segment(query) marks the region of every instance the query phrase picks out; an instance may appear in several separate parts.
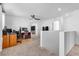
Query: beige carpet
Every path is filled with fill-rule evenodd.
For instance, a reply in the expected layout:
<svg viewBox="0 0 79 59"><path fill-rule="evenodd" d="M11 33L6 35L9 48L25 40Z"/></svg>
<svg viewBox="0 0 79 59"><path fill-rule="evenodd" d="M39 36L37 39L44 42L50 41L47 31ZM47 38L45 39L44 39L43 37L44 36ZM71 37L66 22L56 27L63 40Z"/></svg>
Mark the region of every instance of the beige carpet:
<svg viewBox="0 0 79 59"><path fill-rule="evenodd" d="M4 49L2 50L4 51L0 52L0 55L3 56L55 56L55 54L51 52L44 48L40 48L39 43L40 45L40 40L37 38L31 38L33 39L29 39L23 40L22 44L19 44L15 46Z"/></svg>
<svg viewBox="0 0 79 59"><path fill-rule="evenodd" d="M68 54L67 56L79 56L79 45L75 45Z"/></svg>

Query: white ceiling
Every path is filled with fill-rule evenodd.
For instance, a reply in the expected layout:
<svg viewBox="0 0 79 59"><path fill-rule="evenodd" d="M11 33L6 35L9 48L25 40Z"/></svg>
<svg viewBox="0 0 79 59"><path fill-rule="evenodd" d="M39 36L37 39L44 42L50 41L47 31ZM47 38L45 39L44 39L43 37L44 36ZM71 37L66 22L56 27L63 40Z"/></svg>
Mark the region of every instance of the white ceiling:
<svg viewBox="0 0 79 59"><path fill-rule="evenodd" d="M27 17L28 17L32 14L34 14L38 15L39 18L43 19L44 17L44 19L56 17L63 15L63 14L71 12L75 10L79 9L79 4L75 3L76 4L71 3L67 4L69 3L4 3L4 8L6 12L8 15L20 16L24 17L22 16ZM59 8L60 11L58 11Z"/></svg>

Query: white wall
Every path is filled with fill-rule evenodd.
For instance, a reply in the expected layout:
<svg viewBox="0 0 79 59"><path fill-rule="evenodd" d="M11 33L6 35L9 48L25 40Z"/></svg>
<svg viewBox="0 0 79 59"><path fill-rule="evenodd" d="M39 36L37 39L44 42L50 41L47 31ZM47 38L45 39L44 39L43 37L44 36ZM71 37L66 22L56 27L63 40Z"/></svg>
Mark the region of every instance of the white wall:
<svg viewBox="0 0 79 59"><path fill-rule="evenodd" d="M74 46L75 45L75 41L76 33L75 31L60 31L60 35L59 44L59 55L62 56L66 56Z"/></svg>
<svg viewBox="0 0 79 59"><path fill-rule="evenodd" d="M41 30L42 20L39 20L35 21L32 19L31 21L29 18L23 17L18 16L6 15L5 21L5 25L9 28L11 28L17 30L21 27L25 27L28 28L29 32L31 28L31 26L35 25L36 27L36 35L39 35ZM33 20L34 21L32 21L32 20Z"/></svg>
<svg viewBox="0 0 79 59"><path fill-rule="evenodd" d="M76 37L76 32L74 31L66 31L68 32L64 32L64 46L65 44L64 49L65 49L64 52L66 56L73 47L74 47L75 43L75 37L76 39L75 35Z"/></svg>
<svg viewBox="0 0 79 59"><path fill-rule="evenodd" d="M79 44L79 10L77 10L71 13L69 13L69 15L67 17L63 18L64 22L64 30L67 31L76 31L76 36L75 40L76 44Z"/></svg>
<svg viewBox="0 0 79 59"><path fill-rule="evenodd" d="M36 28L35 32L37 36L39 32L39 21L31 21L33 22L29 23L30 28L32 27L30 26L35 26L35 30ZM29 19L28 21L30 21Z"/></svg>
<svg viewBox="0 0 79 59"><path fill-rule="evenodd" d="M40 32L40 28L41 24L40 26L41 21L40 20L36 21L35 22L33 18L31 21L28 17L28 19L25 17L16 16L10 15L6 15L5 21L5 25L9 28L11 28L15 30L19 30L20 27L23 27L28 28L28 31L31 31L31 26L36 26L35 29L36 27L36 31L35 31L37 36L39 36Z"/></svg>
<svg viewBox="0 0 79 59"><path fill-rule="evenodd" d="M42 31L41 34L41 40L40 42L41 44L40 43L41 47L45 48L52 52L56 55L59 55L59 31Z"/></svg>
<svg viewBox="0 0 79 59"><path fill-rule="evenodd" d="M42 27L45 26L49 26L49 31L52 31L53 29L53 25L54 19L45 19L47 20L43 20L41 23L41 29L42 31Z"/></svg>
<svg viewBox="0 0 79 59"><path fill-rule="evenodd" d="M15 16L10 16L6 15L5 21L5 25L9 28L11 28L17 30L21 27L26 27L29 29L27 30L31 30L29 28L30 27L29 24L30 26L29 22L30 23L27 18L23 17Z"/></svg>
<svg viewBox="0 0 79 59"><path fill-rule="evenodd" d="M43 19L36 21L32 21L29 19L25 17L14 16L10 15L6 15L5 21L5 25L9 28L11 28L17 30L21 27L27 27L30 32L30 26L35 25L36 27L36 34L39 35L40 35L40 31L42 31L42 27L45 26L49 26L49 31L52 31L53 29L53 23L54 19L49 19L43 20Z"/></svg>
<svg viewBox="0 0 79 59"><path fill-rule="evenodd" d="M64 45L64 32L62 30L59 34L59 56L64 56L65 54L64 48L65 50Z"/></svg>

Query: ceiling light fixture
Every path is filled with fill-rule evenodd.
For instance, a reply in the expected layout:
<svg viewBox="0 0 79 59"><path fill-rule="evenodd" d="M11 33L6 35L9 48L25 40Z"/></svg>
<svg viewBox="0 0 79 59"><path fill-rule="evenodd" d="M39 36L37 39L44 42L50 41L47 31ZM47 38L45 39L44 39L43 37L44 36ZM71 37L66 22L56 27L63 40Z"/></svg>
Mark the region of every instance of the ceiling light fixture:
<svg viewBox="0 0 79 59"><path fill-rule="evenodd" d="M38 18L37 18L35 14L31 15L30 15L33 19L37 20L41 20Z"/></svg>
<svg viewBox="0 0 79 59"><path fill-rule="evenodd" d="M59 12L63 10L60 8L57 9Z"/></svg>

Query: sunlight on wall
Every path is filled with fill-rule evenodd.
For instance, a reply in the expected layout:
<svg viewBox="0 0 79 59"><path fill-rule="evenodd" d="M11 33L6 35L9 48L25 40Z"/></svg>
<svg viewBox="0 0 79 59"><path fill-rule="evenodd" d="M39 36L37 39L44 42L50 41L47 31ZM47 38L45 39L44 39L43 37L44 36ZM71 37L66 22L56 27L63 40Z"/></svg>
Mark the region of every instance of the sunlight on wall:
<svg viewBox="0 0 79 59"><path fill-rule="evenodd" d="M2 30L4 28L5 24L5 15L6 14L2 13Z"/></svg>

